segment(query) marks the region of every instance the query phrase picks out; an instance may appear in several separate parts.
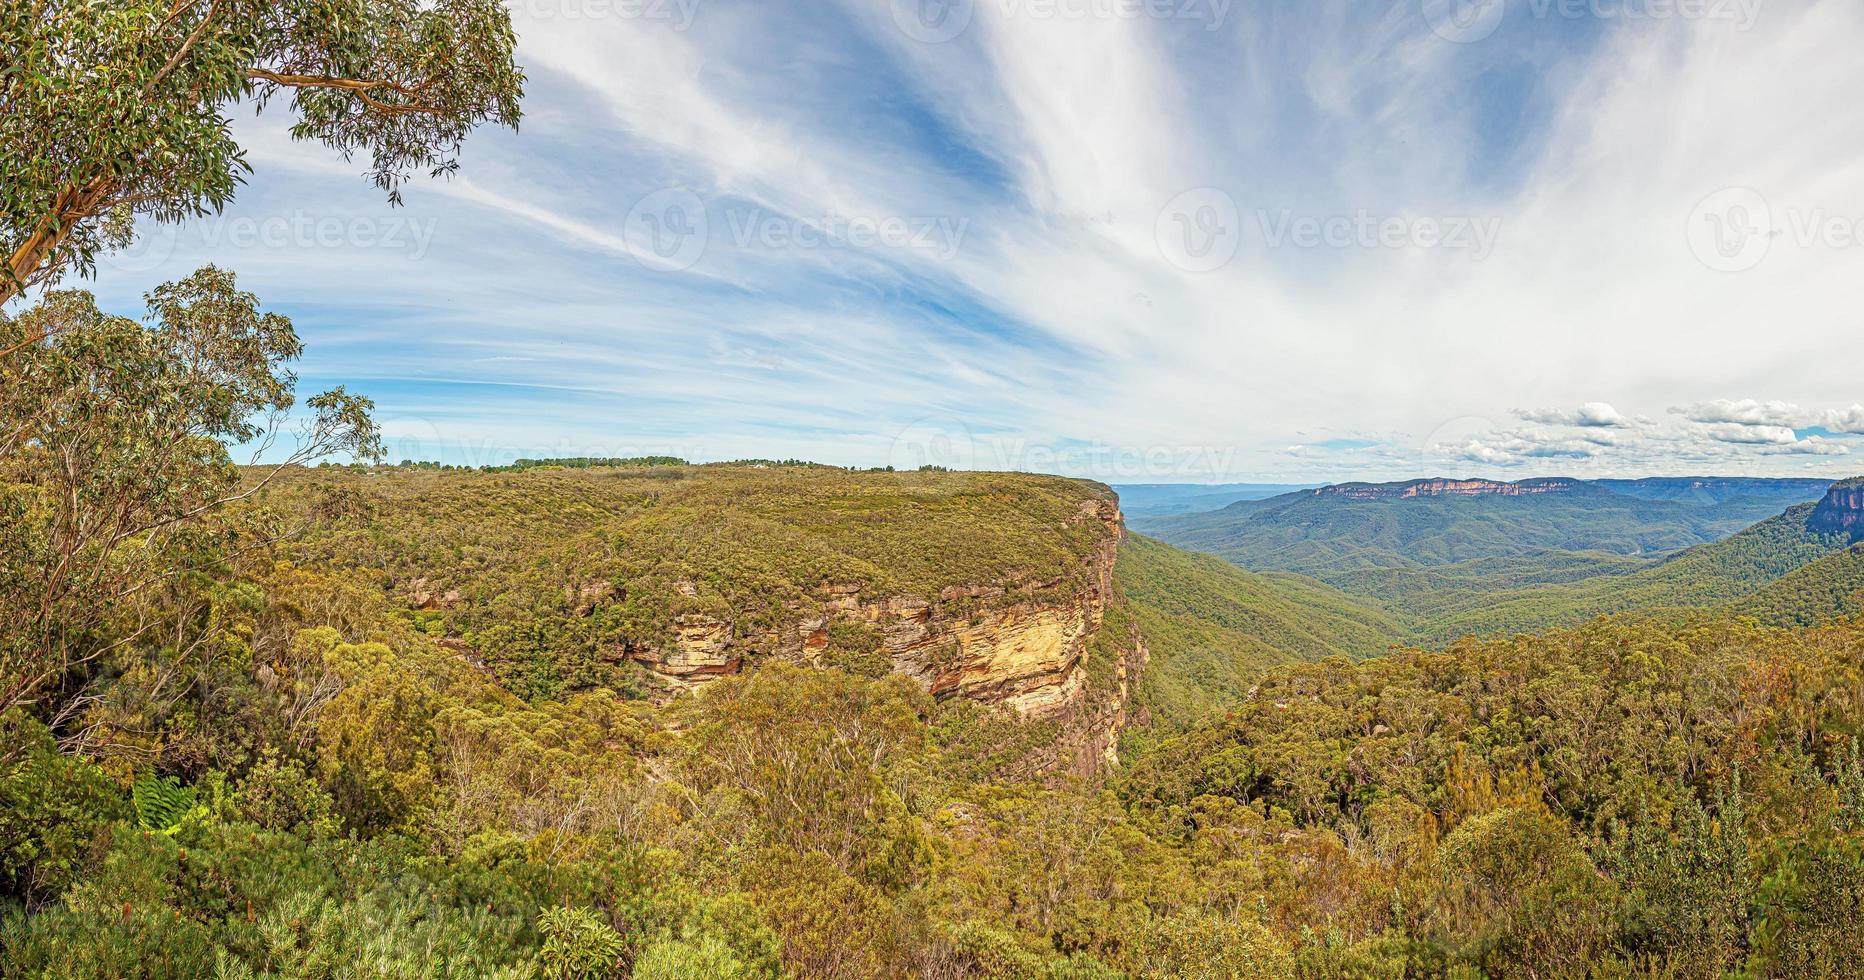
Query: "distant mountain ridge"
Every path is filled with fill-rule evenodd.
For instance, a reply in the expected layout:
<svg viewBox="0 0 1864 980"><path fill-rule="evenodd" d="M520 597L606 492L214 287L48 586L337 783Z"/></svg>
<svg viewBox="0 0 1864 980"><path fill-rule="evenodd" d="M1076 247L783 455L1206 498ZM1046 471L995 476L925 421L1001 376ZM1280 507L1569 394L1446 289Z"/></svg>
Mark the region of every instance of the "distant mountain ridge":
<svg viewBox="0 0 1864 980"><path fill-rule="evenodd" d="M1479 559L1580 552L1643 558L1664 556L1727 537L1791 506L1819 500L1829 483L1728 478L1684 478L1626 482L1618 486L1568 477L1549 477L1510 482L1442 477L1391 483L1344 483L1257 500L1240 500L1217 510L1180 514L1128 514L1134 528L1182 547L1206 551L1256 571L1292 571L1339 584L1339 577L1374 569L1426 569Z"/></svg>
<svg viewBox="0 0 1864 980"><path fill-rule="evenodd" d="M1264 499L1313 488L1316 484L1240 484L1125 484L1112 487L1118 494L1123 512L1130 516L1150 517L1216 510L1238 501Z"/></svg>
<svg viewBox="0 0 1864 980"><path fill-rule="evenodd" d="M1864 480L1851 480L1832 485L1819 502L1801 504L1726 539L1694 547L1648 569L1625 574L1606 574L1573 582L1488 594L1460 614L1438 618L1420 634L1429 643L1442 643L1471 633L1524 632L1577 623L1592 616L1623 612L1661 614L1684 609L1715 609L1779 626L1810 625L1864 610Z"/></svg>
<svg viewBox="0 0 1864 980"><path fill-rule="evenodd" d="M1422 497L1460 496L1520 496L1540 494L1597 492L1597 486L1574 478L1539 478L1513 482L1472 479L1429 478L1393 483L1342 483L1319 488L1312 492L1317 496L1343 496L1358 499L1402 499Z"/></svg>
<svg viewBox="0 0 1864 980"><path fill-rule="evenodd" d="M1791 498L1811 501L1823 494L1833 481L1804 478L1697 477L1666 477L1588 480L1570 477L1542 477L1510 482L1477 478L1434 477L1394 482L1346 482L1319 487L1311 491L1315 496L1343 496L1358 499L1401 499L1449 496L1524 496L1540 494L1584 494L1605 491L1638 499L1714 503L1745 497Z"/></svg>
<svg viewBox="0 0 1864 980"><path fill-rule="evenodd" d="M1819 498L1832 484L1831 480L1810 478L1701 477L1654 477L1637 479L1602 479L1591 482L1617 493L1645 499L1692 501L1702 503L1714 503L1742 497L1790 498L1809 501Z"/></svg>
<svg viewBox="0 0 1864 980"><path fill-rule="evenodd" d="M1209 552L1255 572L1307 575L1385 611L1427 647L1441 645L1464 635L1538 630L1603 614L1683 608L1725 608L1769 622L1808 623L1863 606L1864 554L1850 547L1864 537L1864 479L1839 482L1732 478L1663 478L1615 482L1545 478L1515 482L1435 479L1382 484L1349 483L1231 505L1219 511L1138 520L1137 529L1183 547Z"/></svg>

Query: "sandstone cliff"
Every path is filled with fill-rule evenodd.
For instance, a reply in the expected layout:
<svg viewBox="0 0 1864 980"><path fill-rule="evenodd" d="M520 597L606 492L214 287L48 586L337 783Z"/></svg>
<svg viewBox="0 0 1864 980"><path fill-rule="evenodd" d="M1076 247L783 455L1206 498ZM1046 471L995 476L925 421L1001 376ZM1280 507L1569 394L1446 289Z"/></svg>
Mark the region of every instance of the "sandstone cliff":
<svg viewBox="0 0 1864 980"><path fill-rule="evenodd" d="M1817 531L1850 533L1854 538L1864 536L1864 477L1834 484L1815 508L1808 521L1809 527Z"/></svg>
<svg viewBox="0 0 1864 980"><path fill-rule="evenodd" d="M1125 526L1114 500L1084 500L1074 521L1098 524L1100 545L1089 555L1081 587L1056 595L1061 580L975 583L946 587L936 595L880 594L859 582L822 582L811 602L793 603L794 620L775 630L744 632L728 617L689 615L676 619L671 644L631 646L620 652L645 668L672 693L694 690L766 657L822 666L837 626L854 626L877 640L877 650L894 672L912 678L936 697L961 697L1010 708L1031 719L1057 722L1060 733L1035 770L1088 773L1115 761L1118 735L1129 721L1131 696L1148 654L1142 637L1121 618L1119 637L1102 635L1110 605L1124 602L1113 582L1113 568Z"/></svg>

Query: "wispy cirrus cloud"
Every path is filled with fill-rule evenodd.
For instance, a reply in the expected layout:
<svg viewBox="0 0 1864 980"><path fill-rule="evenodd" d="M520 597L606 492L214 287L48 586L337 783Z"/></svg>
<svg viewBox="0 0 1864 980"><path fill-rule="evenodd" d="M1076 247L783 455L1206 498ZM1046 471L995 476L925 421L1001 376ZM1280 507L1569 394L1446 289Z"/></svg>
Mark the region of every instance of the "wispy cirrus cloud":
<svg viewBox="0 0 1864 980"><path fill-rule="evenodd" d="M1864 9L1841 0L1767 6L1746 19L1546 16L1515 3L1479 37L1446 31L1417 0L1240 6L1173 5L1200 16L1044 16L1050 5L955 2L962 19L925 27L918 3L705 1L670 16L552 16L518 5L521 53L533 80L524 132L475 134L459 181L414 186L401 216L434 228L421 257L360 248L224 248L184 236L168 252L105 265L98 288L118 304L204 260L219 261L296 318L310 346L306 381L349 382L407 423L409 454L494 457L556 446L663 448L704 458L804 455L850 465L883 465L926 436L977 466L1035 466L1106 478L1107 459L1163 459L1156 479L1309 479L1417 475L1458 466L1504 473L1813 470L1841 475L1864 424L1846 344L1864 288L1855 253L1830 236L1742 235L1771 214L1775 232L1806 215L1864 219L1864 104L1857 101ZM234 214L260 218L298 208L345 218L385 213L351 162L287 139L271 114L241 123L257 169ZM1789 401L1713 400L1729 393L1774 392Z"/></svg>

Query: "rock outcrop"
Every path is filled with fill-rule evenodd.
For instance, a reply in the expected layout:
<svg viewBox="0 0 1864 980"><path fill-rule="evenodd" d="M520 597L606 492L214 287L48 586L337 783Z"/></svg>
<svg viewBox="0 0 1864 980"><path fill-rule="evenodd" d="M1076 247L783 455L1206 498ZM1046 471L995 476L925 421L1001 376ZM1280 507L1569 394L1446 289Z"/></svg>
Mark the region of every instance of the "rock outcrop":
<svg viewBox="0 0 1864 980"><path fill-rule="evenodd" d="M819 665L830 645L830 630L839 623L858 624L878 636L879 650L895 673L910 677L936 697L962 697L1012 709L1031 719L1060 722L1062 732L1037 770L1088 773L1114 761L1118 732L1128 723L1132 691L1148 654L1138 632L1096 644L1109 604L1119 601L1112 572L1124 530L1121 514L1113 500L1085 500L1076 520L1096 522L1101 542L1089 558L1078 587L1069 590L1059 581L989 582L950 586L934 596L879 594L857 582L822 582L811 608L798 609L796 621L778 630L743 636L728 619L686 615L675 622L671 644L630 648L624 652L675 693L697 689L758 659L772 657ZM1112 663L1089 665L1089 657L1097 647Z"/></svg>
<svg viewBox="0 0 1864 980"><path fill-rule="evenodd" d="M1814 509L1808 520L1808 525L1812 530L1832 533L1848 533L1855 538L1864 537L1864 477L1835 483Z"/></svg>
<svg viewBox="0 0 1864 980"><path fill-rule="evenodd" d="M406 595L409 608L418 610L429 611L451 608L462 602L462 593L456 589L449 589L443 593L425 577L418 577L406 584Z"/></svg>

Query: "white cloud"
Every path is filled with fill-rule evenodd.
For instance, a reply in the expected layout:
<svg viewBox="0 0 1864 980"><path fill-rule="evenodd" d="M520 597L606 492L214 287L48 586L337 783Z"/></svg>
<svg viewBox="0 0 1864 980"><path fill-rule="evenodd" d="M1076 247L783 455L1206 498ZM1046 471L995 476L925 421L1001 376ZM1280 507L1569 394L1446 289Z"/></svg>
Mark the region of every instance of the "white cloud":
<svg viewBox="0 0 1864 980"><path fill-rule="evenodd" d="M1526 410L1517 410L1516 414L1524 420L1543 424L1595 428L1618 428L1630 426L1630 422L1610 404L1605 402L1587 402L1574 412L1554 409Z"/></svg>
<svg viewBox="0 0 1864 980"><path fill-rule="evenodd" d="M1809 424L1809 414L1796 405L1781 401L1761 401L1753 399L1720 400L1698 403L1687 408L1676 410L1692 421L1704 423L1729 423L1746 426L1803 426Z"/></svg>
<svg viewBox="0 0 1864 980"><path fill-rule="evenodd" d="M1853 434L1864 434L1864 405L1853 404L1850 408L1832 410L1822 413L1818 424L1834 432Z"/></svg>
<svg viewBox="0 0 1864 980"><path fill-rule="evenodd" d="M1826 409L1809 409L1784 401L1764 401L1753 399L1731 400L1722 399L1699 403L1672 411L1696 422L1729 424L1760 427L1785 427L1795 429L1822 428L1839 434L1864 434L1864 405L1854 404L1848 408Z"/></svg>
<svg viewBox="0 0 1864 980"><path fill-rule="evenodd" d="M1820 437L1814 436L1779 447L1775 451L1793 455L1824 456L1842 456L1849 455L1851 451L1849 447Z"/></svg>
<svg viewBox="0 0 1864 980"><path fill-rule="evenodd" d="M1712 423L1704 426L1703 431L1708 437L1717 441L1741 445L1791 445L1799 440L1791 427L1768 425L1754 425L1731 423Z"/></svg>

